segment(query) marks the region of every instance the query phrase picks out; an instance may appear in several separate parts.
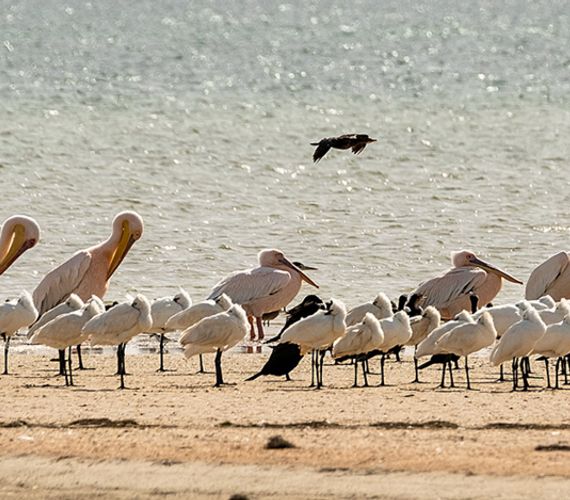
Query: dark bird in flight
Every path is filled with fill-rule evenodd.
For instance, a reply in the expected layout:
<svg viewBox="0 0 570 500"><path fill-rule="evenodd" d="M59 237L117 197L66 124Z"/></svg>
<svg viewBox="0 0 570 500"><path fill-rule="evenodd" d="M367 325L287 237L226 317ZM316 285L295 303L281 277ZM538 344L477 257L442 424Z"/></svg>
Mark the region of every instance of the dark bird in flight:
<svg viewBox="0 0 570 500"><path fill-rule="evenodd" d="M317 147L313 155L313 159L315 163L325 156L328 151L332 148L344 150L351 149L354 154L358 154L362 152L368 143L374 142L377 140L371 138L365 134L347 134L336 137L324 138L317 142L310 144Z"/></svg>

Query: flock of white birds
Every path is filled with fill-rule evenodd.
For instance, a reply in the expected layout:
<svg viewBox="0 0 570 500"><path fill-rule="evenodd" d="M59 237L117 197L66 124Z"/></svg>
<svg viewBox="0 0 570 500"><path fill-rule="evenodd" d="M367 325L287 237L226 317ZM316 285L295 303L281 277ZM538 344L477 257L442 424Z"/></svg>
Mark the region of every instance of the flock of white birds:
<svg viewBox="0 0 570 500"><path fill-rule="evenodd" d="M453 320L442 323L439 311L431 306L412 316L403 310L395 312L388 297L381 292L372 302L359 305L348 311L341 301L333 299L315 313L299 320L284 331L277 342L298 344L301 353L330 351L334 359L352 358L355 365L355 377L358 362L362 362L364 376L367 385L368 359L375 354L384 356L402 346L415 347L415 359L440 356L435 362L441 363L444 377L447 364L451 375L451 356L465 358L467 385L470 389L468 361L470 355L492 347L489 360L495 366L512 361L514 390L518 387L518 369L522 376L522 389L528 389L528 357L536 355L546 360L556 358L556 388L559 373L567 373L564 357L570 354L570 304L563 298L557 304L548 296L536 300L479 309L473 314L463 310ZM0 304L0 330L8 340L13 334L30 326L27 333L30 344L42 344L61 351L70 349L66 369L70 371L71 347L87 342L93 345L113 345L123 349L122 368L119 350L119 374L124 388L124 345L137 335L151 333L160 335L161 341L167 333L181 331L179 341L187 357L216 352L216 385L223 384L221 369L221 353L236 345L246 337L249 327L245 310L224 294L213 300L207 300L193 304L187 292L181 289L178 294L149 302L142 294L106 309L105 304L96 295L84 302L75 294L45 314L36 322L38 314L30 294L24 291L18 299Z"/></svg>

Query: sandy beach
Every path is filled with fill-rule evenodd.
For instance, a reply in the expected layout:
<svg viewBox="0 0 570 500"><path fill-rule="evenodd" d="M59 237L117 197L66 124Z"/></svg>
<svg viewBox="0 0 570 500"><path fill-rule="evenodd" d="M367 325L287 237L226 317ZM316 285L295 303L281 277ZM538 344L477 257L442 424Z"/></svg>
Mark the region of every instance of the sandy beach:
<svg viewBox="0 0 570 500"><path fill-rule="evenodd" d="M353 367L325 365L325 388L319 392L309 388L310 366L307 357L293 373L291 383L271 376L244 383L244 379L261 367L268 354L226 353L223 362L225 380L236 384L214 389L213 359L206 359L208 374L196 374L197 362L186 362L178 351L167 357L168 372L156 374L157 356L149 354L127 356L127 390L119 391L112 355L87 354L86 365L97 369L77 372L75 388L65 388L48 356L17 352L11 359L12 375L0 377L0 404L3 409L0 421L0 492L3 497L60 498L92 497L96 494L111 498L170 496L201 498L226 498L239 493L252 498L318 498L489 498L555 497L570 487L568 456L570 448L569 402L566 391L543 390L543 364L534 363L533 387L529 393L511 393L511 383L496 383L497 373L482 357L472 359L472 382L476 390L465 392L462 371L456 372L457 389L433 390L439 381L439 370L433 368L422 372L423 384L413 384L413 363L407 355L401 363L387 362L387 387L351 388ZM286 449L266 449L267 440L278 434L294 446Z"/></svg>

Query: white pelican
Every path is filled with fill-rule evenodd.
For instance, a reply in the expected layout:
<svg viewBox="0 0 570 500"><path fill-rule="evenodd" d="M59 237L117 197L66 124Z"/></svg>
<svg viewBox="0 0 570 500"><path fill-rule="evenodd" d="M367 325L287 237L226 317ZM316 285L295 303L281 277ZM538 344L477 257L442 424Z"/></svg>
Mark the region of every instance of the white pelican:
<svg viewBox="0 0 570 500"><path fill-rule="evenodd" d="M345 333L346 327L345 319L346 317L346 309L343 303L334 299L326 303L326 310L321 310L310 316L306 317L295 323L283 332L279 343L292 343L300 346L302 356L309 351L313 351L314 355L312 359L312 363L316 370L317 389L322 388L322 372L324 353L333 345L334 341ZM322 351L320 359L320 364L315 362L318 351Z"/></svg>
<svg viewBox="0 0 570 500"><path fill-rule="evenodd" d="M35 246L39 240L40 234L39 226L35 220L29 217L23 216L12 216L4 221L1 227L0 234L0 275L4 273L13 263L13 262L27 250Z"/></svg>
<svg viewBox="0 0 570 500"><path fill-rule="evenodd" d="M460 324L450 331L442 336L436 343L436 347L445 353L449 353L465 357L465 368L467 383L467 389L471 389L469 376L468 355L469 355L493 344L497 336L491 315L485 312L481 316L476 322Z"/></svg>
<svg viewBox="0 0 570 500"><path fill-rule="evenodd" d="M23 291L18 299L0 304L0 334L4 341L4 375L8 374L8 354L10 339L12 335L21 329L27 327L35 321L38 315L31 296L28 291Z"/></svg>
<svg viewBox="0 0 570 500"><path fill-rule="evenodd" d="M539 298L544 295L550 295L554 300L558 301L562 298L570 298L570 256L566 251L562 251L549 258L533 270L530 275L526 284L525 297L530 300Z"/></svg>
<svg viewBox="0 0 570 500"><path fill-rule="evenodd" d="M513 377L513 390L516 390L518 383L518 377L519 359L522 358L520 364L521 373L523 381L523 390L528 390L528 359L525 360L531 353L535 345L546 332L546 326L539 314L534 308L530 307L524 311L522 319L518 322L512 325L503 335L491 353L490 360L493 365L497 366L509 360L512 360Z"/></svg>
<svg viewBox="0 0 570 500"><path fill-rule="evenodd" d="M491 302L501 289L503 278L514 283L522 284L522 282L503 271L477 257L473 252L463 250L452 255L452 262L454 267L439 277L433 278L419 285L414 293L423 295L419 301L422 306L434 305L439 310L443 319L451 319L462 310L470 310L470 295L477 295L479 299L479 304L483 306Z"/></svg>
<svg viewBox="0 0 570 500"><path fill-rule="evenodd" d="M439 312L434 306L428 306L422 313L421 315L410 318L410 326L412 330L412 336L406 343L406 345L414 346L416 352L418 344L424 340L431 332L440 326L441 322L441 317ZM414 355L415 378L413 382L415 383L419 383L418 359Z"/></svg>
<svg viewBox="0 0 570 500"><path fill-rule="evenodd" d="M90 337L92 345L117 345L117 353L119 364L119 372L121 379L120 389L124 388L125 362L125 344L136 335L149 331L152 326L151 307L149 301L139 293L134 300L121 303L102 313L95 316L84 325L82 333Z"/></svg>
<svg viewBox="0 0 570 500"><path fill-rule="evenodd" d="M149 333L157 333L160 337L160 344L159 348L160 364L158 371L165 371L163 362L164 346L164 334L175 330L175 328L170 329L166 327L168 320L176 314L188 309L192 304L191 298L187 292L181 288L179 292L173 296L164 297L154 300L151 304L151 313L153 324Z"/></svg>
<svg viewBox="0 0 570 500"><path fill-rule="evenodd" d="M259 266L252 269L234 272L226 277L215 286L207 299L215 299L223 293L227 294L233 302L242 305L247 314L250 325L250 336L253 341L255 337L253 318L256 319L259 340L264 338L262 319L263 314L280 310L289 304L301 289L302 280L317 288L317 284L312 280L297 266L290 261L280 250L272 249L265 249L258 254ZM314 269L305 266L304 269Z"/></svg>
<svg viewBox="0 0 570 500"><path fill-rule="evenodd" d="M367 312L361 322L347 328L345 334L334 342L332 350L332 356L336 359L341 357L350 356L357 357L354 361L354 382L353 387L357 387L357 373L358 361L361 361L365 386L368 386L367 373L365 367L365 359L358 359L358 355L364 355L372 351L380 348L384 341L384 334L378 320L373 313Z"/></svg>
<svg viewBox="0 0 570 500"><path fill-rule="evenodd" d="M537 342L533 348L531 354L536 354L544 357L547 379L547 387L551 388L548 360L551 358L557 358L555 368L556 376L555 389L559 389L559 382L560 364L565 362L565 356L570 353L570 313L560 322L551 324L547 326L545 333Z"/></svg>
<svg viewBox="0 0 570 500"><path fill-rule="evenodd" d="M71 350L72 346L79 345L88 337L82 330L83 326L93 317L105 311L105 306L101 299L96 296L92 296L80 309L63 314L58 315L37 328L30 340L30 344L40 344L48 346L64 352L64 364L63 362L65 381L65 385L73 385L71 354ZM68 360L68 367L66 367L65 360L65 349L69 347Z"/></svg>
<svg viewBox="0 0 570 500"><path fill-rule="evenodd" d="M347 327L362 322L363 319L366 313L370 312L379 320L393 315L392 306L389 298L383 293L379 293L372 302L364 303L355 307L348 311L346 319Z"/></svg>
<svg viewBox="0 0 570 500"><path fill-rule="evenodd" d="M127 211L119 213L114 219L112 226L112 233L108 239L98 245L77 252L69 259L48 273L42 280L33 292L33 299L40 316L44 313L68 298L71 293L75 293L84 301L89 299L92 295L96 295L102 299L106 293L111 277L121 263L134 242L141 237L143 230L143 222L140 216L134 212Z"/></svg>
<svg viewBox="0 0 570 500"><path fill-rule="evenodd" d="M222 353L234 346L244 338L247 333L248 325L247 316L243 308L239 304L235 304L227 311L223 312L204 318L189 328L180 339L180 343L185 347L185 356L188 358L194 355L210 352L216 352L215 364L216 370L216 381L215 386L218 387L224 383L222 374L221 361Z"/></svg>
<svg viewBox="0 0 570 500"><path fill-rule="evenodd" d="M77 294L82 300L86 301L93 295L103 298L108 288L110 278L121 263L131 247L142 235L143 229L143 220L136 212L126 211L117 214L112 223L112 233L108 239L98 245L77 252L69 259L49 272L41 281L33 293L33 299L40 316L55 306L68 298L71 293ZM80 346L78 348L79 368L83 369Z"/></svg>
<svg viewBox="0 0 570 500"><path fill-rule="evenodd" d="M169 319L166 324L166 328L170 331L179 330L184 330L190 327L205 317L212 316L221 312L227 311L233 304L230 298L226 294L222 294L214 300L206 300L192 305L188 308L176 314ZM200 353L199 358L199 373L204 373L203 357Z"/></svg>

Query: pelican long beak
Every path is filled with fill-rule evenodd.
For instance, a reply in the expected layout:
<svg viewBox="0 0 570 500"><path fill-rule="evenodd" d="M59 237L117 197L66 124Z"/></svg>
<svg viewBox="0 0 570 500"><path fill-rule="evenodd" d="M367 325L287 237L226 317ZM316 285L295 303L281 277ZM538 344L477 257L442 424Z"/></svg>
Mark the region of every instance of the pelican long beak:
<svg viewBox="0 0 570 500"><path fill-rule="evenodd" d="M0 257L0 275L4 273L20 255L30 248L32 248L35 244L35 240L25 240L25 228L18 224L14 229L13 235L7 251L3 257Z"/></svg>
<svg viewBox="0 0 570 500"><path fill-rule="evenodd" d="M128 222L125 222L123 225L122 235L115 251L112 256L107 275L107 280L110 278L119 266L136 240L130 232Z"/></svg>
<svg viewBox="0 0 570 500"><path fill-rule="evenodd" d="M471 263L485 270L496 274L508 281L519 284L523 284L523 282L517 279L509 274L498 268L478 258L474 258Z"/></svg>
<svg viewBox="0 0 570 500"><path fill-rule="evenodd" d="M318 285L310 278L296 265L292 262L287 259L288 258L283 258L281 261L283 264L299 273L302 279L309 284L319 289L319 285ZM306 266L303 267L306 269L311 269Z"/></svg>

